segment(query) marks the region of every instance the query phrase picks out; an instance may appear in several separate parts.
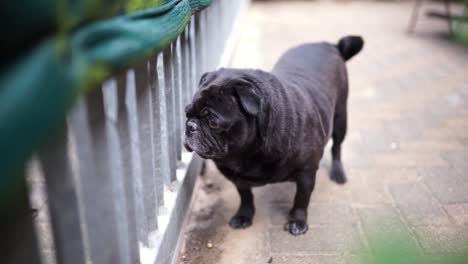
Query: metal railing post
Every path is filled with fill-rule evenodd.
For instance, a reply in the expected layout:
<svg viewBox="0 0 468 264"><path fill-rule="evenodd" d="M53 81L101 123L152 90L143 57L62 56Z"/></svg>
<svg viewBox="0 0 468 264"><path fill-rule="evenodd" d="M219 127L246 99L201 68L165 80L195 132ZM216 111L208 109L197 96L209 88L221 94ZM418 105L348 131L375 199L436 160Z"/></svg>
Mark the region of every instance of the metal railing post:
<svg viewBox="0 0 468 264"><path fill-rule="evenodd" d="M177 158L176 151L176 144L175 111L174 86L173 71L172 62L173 54L172 46L168 46L163 52L164 75L165 85L164 89L165 93L166 111L167 133L168 150L169 160L169 175L167 175L166 183L170 184L172 182L176 180L176 162Z"/></svg>

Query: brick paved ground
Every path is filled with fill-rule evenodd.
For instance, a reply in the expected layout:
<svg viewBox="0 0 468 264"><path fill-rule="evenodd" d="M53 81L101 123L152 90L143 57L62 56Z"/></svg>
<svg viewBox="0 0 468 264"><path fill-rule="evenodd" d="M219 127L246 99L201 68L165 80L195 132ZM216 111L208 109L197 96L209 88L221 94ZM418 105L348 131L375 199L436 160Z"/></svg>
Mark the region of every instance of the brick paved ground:
<svg viewBox="0 0 468 264"><path fill-rule="evenodd" d="M237 208L239 200L234 188L211 165L198 183L198 188L184 235L185 241L179 260L184 263L321 263L354 263L360 256L374 254L376 240L407 233L412 237L400 242L404 248L416 247L419 252L432 255L455 254L468 250L468 95L468 50L445 38L446 26L443 22L422 17L415 36L405 35L405 28L411 9L409 3L336 2L274 2L253 3L233 63L235 67L251 67L269 69L283 50L293 45L308 41L324 40L333 41L346 34L361 34L367 42L364 50L348 64L350 77L349 132L344 147L344 163L348 172L349 182L343 187L329 181L327 175L330 163L328 151L321 165L309 212L309 232L304 236L294 237L281 230L296 187L291 184L277 184L255 189L255 199L257 211L253 226L244 230L231 230L226 223Z"/></svg>

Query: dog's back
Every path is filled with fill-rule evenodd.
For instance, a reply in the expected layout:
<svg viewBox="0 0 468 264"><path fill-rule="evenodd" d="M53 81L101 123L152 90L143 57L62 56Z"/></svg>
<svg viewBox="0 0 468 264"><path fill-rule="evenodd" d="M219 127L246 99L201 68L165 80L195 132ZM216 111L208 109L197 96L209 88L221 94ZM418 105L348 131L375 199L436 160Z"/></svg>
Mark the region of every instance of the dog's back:
<svg viewBox="0 0 468 264"><path fill-rule="evenodd" d="M301 86L305 84L308 87L301 87L304 89L310 88L320 89L320 87L327 86L339 87L343 85L347 86L347 76L345 62L359 52L363 46L363 42L362 38L354 36L343 37L336 45L324 42L304 44L290 49L283 54L273 68L272 73L284 81Z"/></svg>
<svg viewBox="0 0 468 264"><path fill-rule="evenodd" d="M296 94L299 101L294 104L302 109L296 109L301 112L307 111L309 115L316 117L318 111L321 113L324 129L328 137L331 130L331 120L333 116L336 103L339 97L345 97L347 93L347 75L344 61L336 47L328 43L323 42L319 43L304 44L290 49L282 55L271 72L281 81L288 92Z"/></svg>
<svg viewBox="0 0 468 264"><path fill-rule="evenodd" d="M346 104L348 89L347 71L345 61L357 53L362 47L362 39L358 37L345 37L339 41L338 46L324 42L305 44L289 49L280 58L271 72L283 85L275 87L276 91L268 91L271 100L274 105L285 105L279 109L287 109L287 112L280 112L274 113L278 121L274 130L278 132L276 136L278 140L273 140L279 144L289 146L301 152L299 156L309 159L319 160L322 156L324 147L331 135L333 130L335 112L340 111L346 111ZM289 126L282 128L280 124L286 124ZM291 140L296 143L288 142Z"/></svg>

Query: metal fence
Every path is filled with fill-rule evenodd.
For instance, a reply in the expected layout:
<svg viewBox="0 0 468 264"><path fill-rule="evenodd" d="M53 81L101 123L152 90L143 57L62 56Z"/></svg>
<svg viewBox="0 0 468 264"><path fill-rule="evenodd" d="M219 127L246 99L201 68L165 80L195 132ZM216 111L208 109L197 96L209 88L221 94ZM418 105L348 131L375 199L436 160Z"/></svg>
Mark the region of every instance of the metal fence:
<svg viewBox="0 0 468 264"><path fill-rule="evenodd" d="M196 175L202 159L183 150L182 145L185 123L184 107L188 104L197 87L199 77L203 72L214 69L226 63L232 44L229 40L233 35L241 13L248 1L215 0L211 6L193 16L178 39L146 61L112 77L80 99L68 116L61 134L55 137L45 149L36 154L30 165L27 176L32 206L38 209L38 214L32 222L38 242L36 253L30 256L31 263L113 263L169 263L173 261L180 232L190 200Z"/></svg>

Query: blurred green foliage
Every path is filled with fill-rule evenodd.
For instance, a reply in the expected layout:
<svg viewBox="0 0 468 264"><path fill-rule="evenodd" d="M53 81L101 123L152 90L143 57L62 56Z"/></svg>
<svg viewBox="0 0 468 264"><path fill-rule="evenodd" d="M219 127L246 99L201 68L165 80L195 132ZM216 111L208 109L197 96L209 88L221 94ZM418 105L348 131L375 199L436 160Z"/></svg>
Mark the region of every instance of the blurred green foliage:
<svg viewBox="0 0 468 264"><path fill-rule="evenodd" d="M159 6L168 1L166 0L128 0L126 7L127 12L133 12L142 10L150 8Z"/></svg>
<svg viewBox="0 0 468 264"><path fill-rule="evenodd" d="M456 40L465 45L468 46L468 17L467 20L463 21L460 21L456 20L452 22L454 31L453 33Z"/></svg>
<svg viewBox="0 0 468 264"><path fill-rule="evenodd" d="M468 264L468 252L449 253L441 254L444 250L433 248L434 253L427 251L421 250L417 245L416 239L409 231L401 232L404 228L399 227L391 228L382 228L376 225L372 230L379 230L369 235L368 240L372 253L359 258L357 264ZM428 238L420 238L423 239L430 239ZM463 242L468 243L468 241Z"/></svg>

